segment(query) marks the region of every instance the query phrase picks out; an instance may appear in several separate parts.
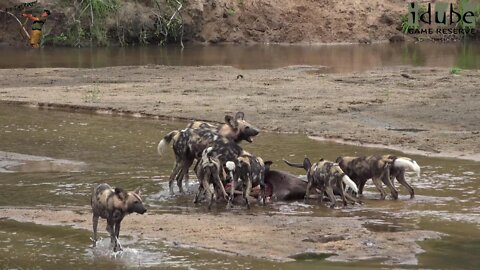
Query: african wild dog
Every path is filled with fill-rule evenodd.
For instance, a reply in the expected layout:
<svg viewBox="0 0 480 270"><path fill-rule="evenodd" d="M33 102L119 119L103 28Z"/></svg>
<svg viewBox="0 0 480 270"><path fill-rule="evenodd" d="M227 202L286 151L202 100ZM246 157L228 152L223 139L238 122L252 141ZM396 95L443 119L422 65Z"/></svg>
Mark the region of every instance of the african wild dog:
<svg viewBox="0 0 480 270"><path fill-rule="evenodd" d="M253 141L252 137L256 136L259 132L257 128L254 127L250 124L244 120L244 112L237 112L234 118L229 115L225 115L224 123L218 124L216 125L211 123L200 121L194 121L188 124L186 128L199 129L209 129L214 132L220 135L228 138L233 140L238 143L244 140L250 143L254 142Z"/></svg>
<svg viewBox="0 0 480 270"><path fill-rule="evenodd" d="M209 200L210 200L209 204L208 209L210 209L214 198L214 193L210 189L210 184L214 185L215 190L220 190L225 200L228 201L228 195L225 190L223 183L224 175L224 171L219 159L218 160L218 155L213 157L212 147L208 147L203 151L202 156L198 165L196 169L196 174L199 181L199 187L198 192L195 197L194 203L198 202L200 194L204 191L206 192Z"/></svg>
<svg viewBox="0 0 480 270"><path fill-rule="evenodd" d="M399 183L403 185L409 192L411 200L414 196L414 189L406 182L405 177L405 169L410 169L414 171L417 175L417 177L420 177L420 168L416 161L411 159L407 157L399 157L392 155L385 155L382 157L392 160L392 165L390 168L390 179L393 185L396 178Z"/></svg>
<svg viewBox="0 0 480 270"><path fill-rule="evenodd" d="M173 182L176 178L179 189L183 194L182 181L185 177L185 185L188 186L188 170L192 164L195 158L200 159L203 150L214 143L218 139L223 138L236 144L244 140L252 143L252 137L258 135L259 130L244 120L244 113L238 112L234 118L228 115L225 116L225 124L221 125L216 129L212 128L210 124L204 124L203 129L201 124L196 128L189 128L179 131L173 131L166 135L160 142L157 149L160 155L164 152L168 144L172 143L175 156L174 168L169 178L169 185L170 193L173 194ZM195 122L190 125L197 127L199 122Z"/></svg>
<svg viewBox="0 0 480 270"><path fill-rule="evenodd" d="M398 199L398 192L395 187L392 180L395 178L408 189L412 198L414 195L414 190L406 182L404 178L404 169L409 168L420 174L420 168L416 162L408 158L399 158L389 155L379 156L381 155L372 155L374 156L350 157L339 157L335 160L346 173L359 187L359 194L362 194L364 186L368 179L372 179L376 187L381 194L381 198L385 200L386 193L382 186L382 182L389 187L391 194L394 199Z"/></svg>
<svg viewBox="0 0 480 270"><path fill-rule="evenodd" d="M107 220L107 225L106 229L109 233L111 238L111 243L114 247L114 252L122 250L120 243L118 241L120 229L120 225L123 219L127 214L134 213L144 214L147 211L140 197L140 193L138 189L134 191L127 192L120 188L113 188L106 184L100 184L93 189L91 200L91 204L93 215L93 247L96 247L97 235L97 229L99 217L103 218Z"/></svg>
<svg viewBox="0 0 480 270"><path fill-rule="evenodd" d="M260 197L264 205L265 203L265 171L273 163L269 161L264 162L262 158L253 155L245 151L243 151L237 159L237 167L234 172L233 182L232 182L230 199L229 204L233 202L234 195L237 184L237 180L240 179L242 183L242 187L243 197L245 200L248 209L250 207L248 196L250 195L252 187L260 185L261 193Z"/></svg>
<svg viewBox="0 0 480 270"><path fill-rule="evenodd" d="M322 159L321 159L316 163L312 164L308 158L305 158L303 164L293 163L283 160L290 166L300 168L304 168L307 172L308 182L305 195L305 200L309 199L309 194L312 187L317 187L320 191L320 204L323 200L323 194L326 192L332 204L329 206L333 209L336 205L336 200L334 191L337 191L340 195L345 207L348 204L347 199L354 203L359 201L345 193L345 189L343 184L357 192L358 191L357 186L344 172L337 163L335 163Z"/></svg>
<svg viewBox="0 0 480 270"><path fill-rule="evenodd" d="M339 157L335 160L345 172L359 187L359 194L363 194L363 188L368 179L372 179L374 184L381 194L381 199L385 199L386 193L382 186L382 181L390 190L393 199L398 199L398 192L392 184L390 180L390 167L392 163L392 160L383 158L382 156L375 155L373 156L349 157Z"/></svg>

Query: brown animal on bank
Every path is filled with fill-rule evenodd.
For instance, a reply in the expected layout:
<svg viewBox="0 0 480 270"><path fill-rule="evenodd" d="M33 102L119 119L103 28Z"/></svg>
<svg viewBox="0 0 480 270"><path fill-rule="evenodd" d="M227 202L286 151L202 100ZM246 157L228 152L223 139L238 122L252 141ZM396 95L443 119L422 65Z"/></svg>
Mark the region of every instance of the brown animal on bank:
<svg viewBox="0 0 480 270"><path fill-rule="evenodd" d="M334 192L336 190L340 195L345 207L348 203L347 199L354 203L359 201L345 193L345 189L343 184L357 192L358 192L357 186L344 172L337 163L335 163L322 159L321 159L316 163L312 164L308 158L305 158L303 164L289 162L286 160L283 161L290 166L305 169L307 173L308 182L305 194L305 200L309 199L310 190L314 187L320 190L320 204L323 200L323 194L326 192L332 204L329 206L333 209L336 205L336 200Z"/></svg>
<svg viewBox="0 0 480 270"><path fill-rule="evenodd" d="M267 168L273 163L269 161L264 162L262 158L253 155L245 151L243 151L237 159L237 165L233 173L234 175L231 190L230 200L233 200L235 191L237 184L238 179L240 179L242 183L242 193L248 209L250 209L250 204L248 198L251 192L252 187L260 185L261 193L260 197L264 205L265 203L265 176L266 166Z"/></svg>
<svg viewBox="0 0 480 270"><path fill-rule="evenodd" d="M196 169L196 174L200 183L199 187L198 192L195 197L194 203L198 203L199 197L205 190L210 201L209 204L208 209L211 209L211 206L214 199L214 194L210 188L210 184L213 184L215 189L220 191L226 201L228 200L228 195L225 190L223 183L224 176L223 175L224 171L221 163L217 156L213 156L212 147L208 147L203 151L202 156Z"/></svg>
<svg viewBox="0 0 480 270"><path fill-rule="evenodd" d="M99 217L103 218L107 220L107 225L106 229L109 233L111 238L111 244L115 247L112 249L116 252L122 250L120 243L118 241L120 229L120 225L123 219L127 214L134 213L144 214L147 211L140 197L140 193L138 189L135 191L127 192L120 188L113 188L106 184L100 184L93 189L91 200L91 204L93 215L93 247L96 247L97 235L97 229Z"/></svg>
<svg viewBox="0 0 480 270"><path fill-rule="evenodd" d="M199 159L204 149L212 145L217 139L223 138L236 144L244 140L252 143L252 137L258 135L259 130L245 120L243 112L238 112L234 118L228 115L225 116L225 123L216 127L210 124L202 122L194 122L188 125L195 128L189 128L179 131L173 131L166 135L160 142L157 149L160 157L170 143L172 144L175 158L174 168L169 178L169 185L170 193L173 194L173 181L176 179L180 192L183 193L182 182L185 178L185 185L188 186L188 171L195 158Z"/></svg>
<svg viewBox="0 0 480 270"><path fill-rule="evenodd" d="M383 155L385 156L376 155L372 156L352 157L339 157L335 160L345 172L359 187L359 194L362 194L364 186L368 179L372 179L376 187L381 194L381 199L385 199L386 193L382 186L382 182L389 187L391 194L394 199L398 199L398 192L393 184L393 179L397 178L398 181L408 189L412 198L415 195L412 187L406 183L404 176L404 172L407 167L415 171L419 174L420 172L420 168L416 162L408 158L403 157L399 158L391 155Z"/></svg>

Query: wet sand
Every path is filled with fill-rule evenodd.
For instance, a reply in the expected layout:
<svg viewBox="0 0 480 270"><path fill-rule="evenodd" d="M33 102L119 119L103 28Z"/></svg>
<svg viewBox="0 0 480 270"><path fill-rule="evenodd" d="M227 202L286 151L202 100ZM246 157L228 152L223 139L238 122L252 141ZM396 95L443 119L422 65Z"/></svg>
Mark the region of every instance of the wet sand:
<svg viewBox="0 0 480 270"><path fill-rule="evenodd" d="M249 256L277 261L292 261L291 256L306 253L320 253L337 254L327 259L334 261L349 261L371 259L384 259L386 264L417 264L415 255L423 251L415 241L440 238L441 234L436 232L416 230L397 232L372 232L362 226L367 221L354 217L309 217L282 215L273 216L244 214L231 212L222 214L202 213L193 211L180 214L166 214L148 213L144 215L132 214L124 219L120 235L155 241L160 241L180 246L200 248L235 255ZM91 214L89 208L53 210L49 209L7 209L0 209L0 218L7 218L23 222L33 222L37 224L70 226L80 229L91 230ZM105 230L106 221L102 220L99 224L99 230L101 237L108 237Z"/></svg>
<svg viewBox="0 0 480 270"><path fill-rule="evenodd" d="M67 160L48 158L50 157L28 155L10 152L0 151L0 173L17 172L34 172L38 173L45 172L78 172L84 170L87 166L85 162Z"/></svg>
<svg viewBox="0 0 480 270"><path fill-rule="evenodd" d="M324 67L298 66L269 70L243 70L224 66L202 67L137 66L91 69L72 69L54 68L32 69L0 69L0 75L3 79L0 89L0 100L4 102L62 109L70 109L160 117L170 119L200 119L221 122L225 113L244 111L247 119L265 131L303 133L318 138L363 145L383 145L390 148L412 153L480 160L480 89L480 70L463 70L458 74L451 74L449 69L439 68L420 68L402 67L376 70L360 73L324 74Z"/></svg>

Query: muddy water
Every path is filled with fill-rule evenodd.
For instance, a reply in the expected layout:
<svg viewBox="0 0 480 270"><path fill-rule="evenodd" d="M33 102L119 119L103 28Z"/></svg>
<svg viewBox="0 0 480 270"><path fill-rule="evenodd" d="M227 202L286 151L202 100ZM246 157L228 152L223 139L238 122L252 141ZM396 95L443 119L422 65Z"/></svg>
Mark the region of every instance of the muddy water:
<svg viewBox="0 0 480 270"><path fill-rule="evenodd" d="M293 65L314 65L325 66L325 72L342 72L359 71L381 67L404 65L440 67L457 67L465 69L480 69L480 43L452 43L448 44L424 43L406 44L340 45L304 46L256 45L249 46L239 45L197 46L191 45L182 50L178 47L161 48L157 47L115 48L87 48L83 49L71 48L45 48L40 50L1 48L0 53L0 68L64 67L85 68L104 67L108 66L143 65L151 64L191 66L200 65L228 65L244 69L275 68Z"/></svg>
<svg viewBox="0 0 480 270"><path fill-rule="evenodd" d="M79 171L28 169L28 165L10 167L10 173L0 173L0 207L28 207L43 206L77 208L86 208L92 183L107 182L130 189L142 185L147 201L153 213L181 213L183 209L193 207L190 196L177 196L173 198L167 195L165 183L172 164L171 155L160 161L156 154L156 145L160 137L170 130L184 127L186 123L177 123L155 120L38 110L30 108L0 105L0 151L17 153L86 163ZM312 204L308 205L299 202L277 203L267 207L256 207L250 211L258 214L281 215L348 216L359 216L368 220L366 227L373 231L398 231L414 229L433 230L449 234L440 240L432 240L420 243L427 252L418 256L418 265L404 268L474 268L480 264L480 206L479 179L480 167L478 163L463 160L430 158L413 156L422 167L422 176L418 179L410 174L407 180L416 188L416 198L409 201L406 190L400 188L400 201L380 201L371 184L365 193L365 205L343 210L332 210ZM43 226L6 220L0 220L0 261L2 265L29 268L36 266L52 269L64 269L72 264L77 268L102 267L113 264L119 269L133 267L217 269L290 269L327 267L344 269L364 267L369 269L385 267L381 260L365 261L353 263L335 263L324 260L325 256L307 254L297 257L297 261L288 263L276 263L244 257L234 257L159 243L139 242L126 238L121 240L129 247L120 257L115 258L108 250L108 244L104 240L94 254L89 247L90 232L68 228ZM281 163L282 157L298 162L306 155L310 157L334 159L337 155L353 155L383 153L387 151L312 141L302 135L283 135L263 133L250 145L245 145L246 149L274 162L274 168L301 174L300 170L291 169ZM221 206L214 211L225 211ZM197 211L206 211L200 207Z"/></svg>

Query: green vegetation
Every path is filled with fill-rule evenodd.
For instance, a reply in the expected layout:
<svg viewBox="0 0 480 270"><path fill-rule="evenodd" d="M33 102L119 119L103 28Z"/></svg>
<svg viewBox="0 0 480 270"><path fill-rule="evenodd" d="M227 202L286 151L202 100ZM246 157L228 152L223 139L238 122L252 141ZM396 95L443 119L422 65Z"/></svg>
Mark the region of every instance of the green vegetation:
<svg viewBox="0 0 480 270"><path fill-rule="evenodd" d="M464 30L463 35L465 37L472 34L467 34L465 33L470 33L472 29L473 28L465 24L463 20L461 20L454 26L458 29L460 29ZM460 14L464 14L465 10L465 6L464 5L466 4L465 0L461 0L457 2L458 6L458 10L457 10ZM478 7L477 8L474 13L476 22L479 23L480 21L480 4L476 6ZM478 30L478 24L476 27L477 27Z"/></svg>
<svg viewBox="0 0 480 270"><path fill-rule="evenodd" d="M86 46L107 46L117 44L123 46L138 44L142 45L149 44L163 45L168 43L179 42L182 46L183 30L183 19L180 13L184 5L185 0L72 0L57 0L57 8L62 11L66 19L62 19L63 25L55 25L56 34L44 35L45 42L65 46L81 47Z"/></svg>
<svg viewBox="0 0 480 270"><path fill-rule="evenodd" d="M400 19L401 24L401 28L403 33L407 34L410 30L414 30L419 28L419 24L418 26L414 26L409 23L408 20L408 18L409 14L407 10L407 13L401 16L401 21ZM422 6L419 6L418 14L422 14L422 13L426 12L426 8Z"/></svg>
<svg viewBox="0 0 480 270"><path fill-rule="evenodd" d="M408 21L408 12L401 16L400 24L401 30L403 33L407 34L409 31L419 29L421 25L415 26L411 25ZM471 28L464 23L462 19L461 21L455 24L455 28L464 30L463 33L471 33ZM476 25L475 27L477 31L480 31L480 4L478 4L474 13L475 15ZM465 9L464 4L465 6L465 1L460 0L456 3L457 8L459 9L455 12L458 12L463 15ZM427 11L425 7L423 6L419 6L418 14L421 14ZM466 36L471 34L464 34Z"/></svg>
<svg viewBox="0 0 480 270"><path fill-rule="evenodd" d="M232 16L235 15L236 12L234 8L226 8L225 11L228 16Z"/></svg>
<svg viewBox="0 0 480 270"><path fill-rule="evenodd" d="M453 74L459 74L462 70L461 68L457 67L453 67L450 69L450 73Z"/></svg>

